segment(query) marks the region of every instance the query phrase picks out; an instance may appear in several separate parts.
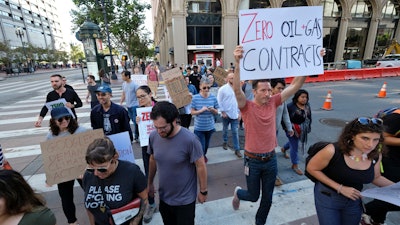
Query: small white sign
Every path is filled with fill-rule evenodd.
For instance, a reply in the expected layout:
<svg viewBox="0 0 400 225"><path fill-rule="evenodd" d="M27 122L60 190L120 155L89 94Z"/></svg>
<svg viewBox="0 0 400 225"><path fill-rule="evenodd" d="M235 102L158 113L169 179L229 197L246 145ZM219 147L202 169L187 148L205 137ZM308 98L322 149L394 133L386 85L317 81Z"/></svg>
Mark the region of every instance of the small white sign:
<svg viewBox="0 0 400 225"><path fill-rule="evenodd" d="M66 106L67 103L65 99L64 98L60 98L60 99L53 101L45 103L46 106L51 113L51 111L52 109L60 107L64 107L67 108L67 109L73 118L75 118L75 116L72 111L71 109Z"/></svg>
<svg viewBox="0 0 400 225"><path fill-rule="evenodd" d="M123 132L115 134L106 136L109 137L113 143L116 150L118 151L119 155L119 159L135 163L135 159L133 150L128 131Z"/></svg>
<svg viewBox="0 0 400 225"><path fill-rule="evenodd" d="M154 122L150 119L150 115L152 108L153 107L141 107L136 109L137 111L137 116L140 117L140 120L138 124L139 131L140 143L141 147L146 146L148 146L149 138L150 133L154 130L155 130L153 123Z"/></svg>

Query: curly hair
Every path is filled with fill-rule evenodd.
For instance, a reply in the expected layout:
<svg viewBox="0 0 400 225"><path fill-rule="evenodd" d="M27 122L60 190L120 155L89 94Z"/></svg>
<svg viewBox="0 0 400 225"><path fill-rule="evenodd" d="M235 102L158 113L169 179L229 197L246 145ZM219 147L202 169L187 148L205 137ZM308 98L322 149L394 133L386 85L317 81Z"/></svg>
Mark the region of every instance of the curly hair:
<svg viewBox="0 0 400 225"><path fill-rule="evenodd" d="M36 194L20 173L12 170L0 170L0 198L5 198L6 209L6 213L10 215L14 215L22 213L32 212L35 207L40 206L45 206L45 201L40 195Z"/></svg>
<svg viewBox="0 0 400 225"><path fill-rule="evenodd" d="M56 123L56 119L55 121L52 117L49 122L50 128L50 132L51 130L52 134L56 136L59 135L60 131L60 129L58 125ZM71 117L71 118L68 125L68 132L72 134L78 129L78 125L77 120Z"/></svg>
<svg viewBox="0 0 400 225"><path fill-rule="evenodd" d="M342 132L339 137L338 141L338 145L340 150L343 154L350 155L350 151L353 150L354 146L353 138L358 134L363 133L379 133L380 135L379 143L376 145L375 149L368 154L368 159L377 159L380 153L384 153L383 144L384 137L383 136L383 125L374 123L369 121L368 124L362 124L358 121L359 117L350 122L343 128Z"/></svg>

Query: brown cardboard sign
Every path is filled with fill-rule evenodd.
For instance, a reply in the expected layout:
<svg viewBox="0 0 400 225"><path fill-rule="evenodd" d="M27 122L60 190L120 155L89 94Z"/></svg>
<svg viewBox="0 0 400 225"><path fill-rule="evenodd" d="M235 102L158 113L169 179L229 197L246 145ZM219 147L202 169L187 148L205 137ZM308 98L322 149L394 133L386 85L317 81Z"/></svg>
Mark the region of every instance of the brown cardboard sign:
<svg viewBox="0 0 400 225"><path fill-rule="evenodd" d="M227 77L228 73L224 68L220 67L216 67L215 71L213 73L215 82L219 85L217 86L222 86L226 83L225 78Z"/></svg>
<svg viewBox="0 0 400 225"><path fill-rule="evenodd" d="M191 103L191 95L189 92L183 76L179 76L171 79L166 80L165 83L166 86L173 103L177 108L180 108L186 105Z"/></svg>
<svg viewBox="0 0 400 225"><path fill-rule="evenodd" d="M178 67L176 68L175 68L168 70L164 71L166 72L161 73L161 76L164 81L169 80L167 79L172 79L176 77L182 76L182 72Z"/></svg>
<svg viewBox="0 0 400 225"><path fill-rule="evenodd" d="M46 177L47 184L51 185L76 179L83 174L87 165L85 159L87 148L95 139L104 137L103 129L98 129L84 132L63 137L60 137L43 142L40 143Z"/></svg>

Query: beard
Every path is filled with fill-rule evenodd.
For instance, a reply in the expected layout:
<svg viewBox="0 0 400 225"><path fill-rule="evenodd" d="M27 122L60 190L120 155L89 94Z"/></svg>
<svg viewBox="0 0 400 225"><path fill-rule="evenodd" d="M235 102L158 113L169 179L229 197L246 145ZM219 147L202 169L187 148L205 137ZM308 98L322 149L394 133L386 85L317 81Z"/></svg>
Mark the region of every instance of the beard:
<svg viewBox="0 0 400 225"><path fill-rule="evenodd" d="M171 124L171 128L169 132L166 134L165 138L167 138L171 135L174 130L175 127L174 127L173 123L169 123Z"/></svg>

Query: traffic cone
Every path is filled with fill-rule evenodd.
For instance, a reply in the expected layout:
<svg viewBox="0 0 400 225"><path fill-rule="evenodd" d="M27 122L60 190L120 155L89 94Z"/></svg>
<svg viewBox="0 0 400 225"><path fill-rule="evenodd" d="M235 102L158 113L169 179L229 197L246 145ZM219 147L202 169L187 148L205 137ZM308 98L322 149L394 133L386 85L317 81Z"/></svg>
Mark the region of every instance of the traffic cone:
<svg viewBox="0 0 400 225"><path fill-rule="evenodd" d="M332 100L331 91L328 91L328 93L326 97L325 101L322 107L321 108L321 109L326 110L332 110Z"/></svg>
<svg viewBox="0 0 400 225"><path fill-rule="evenodd" d="M383 86L382 84L382 87L379 92L377 97L380 98L385 98L386 96L386 90L387 82L384 82Z"/></svg>

